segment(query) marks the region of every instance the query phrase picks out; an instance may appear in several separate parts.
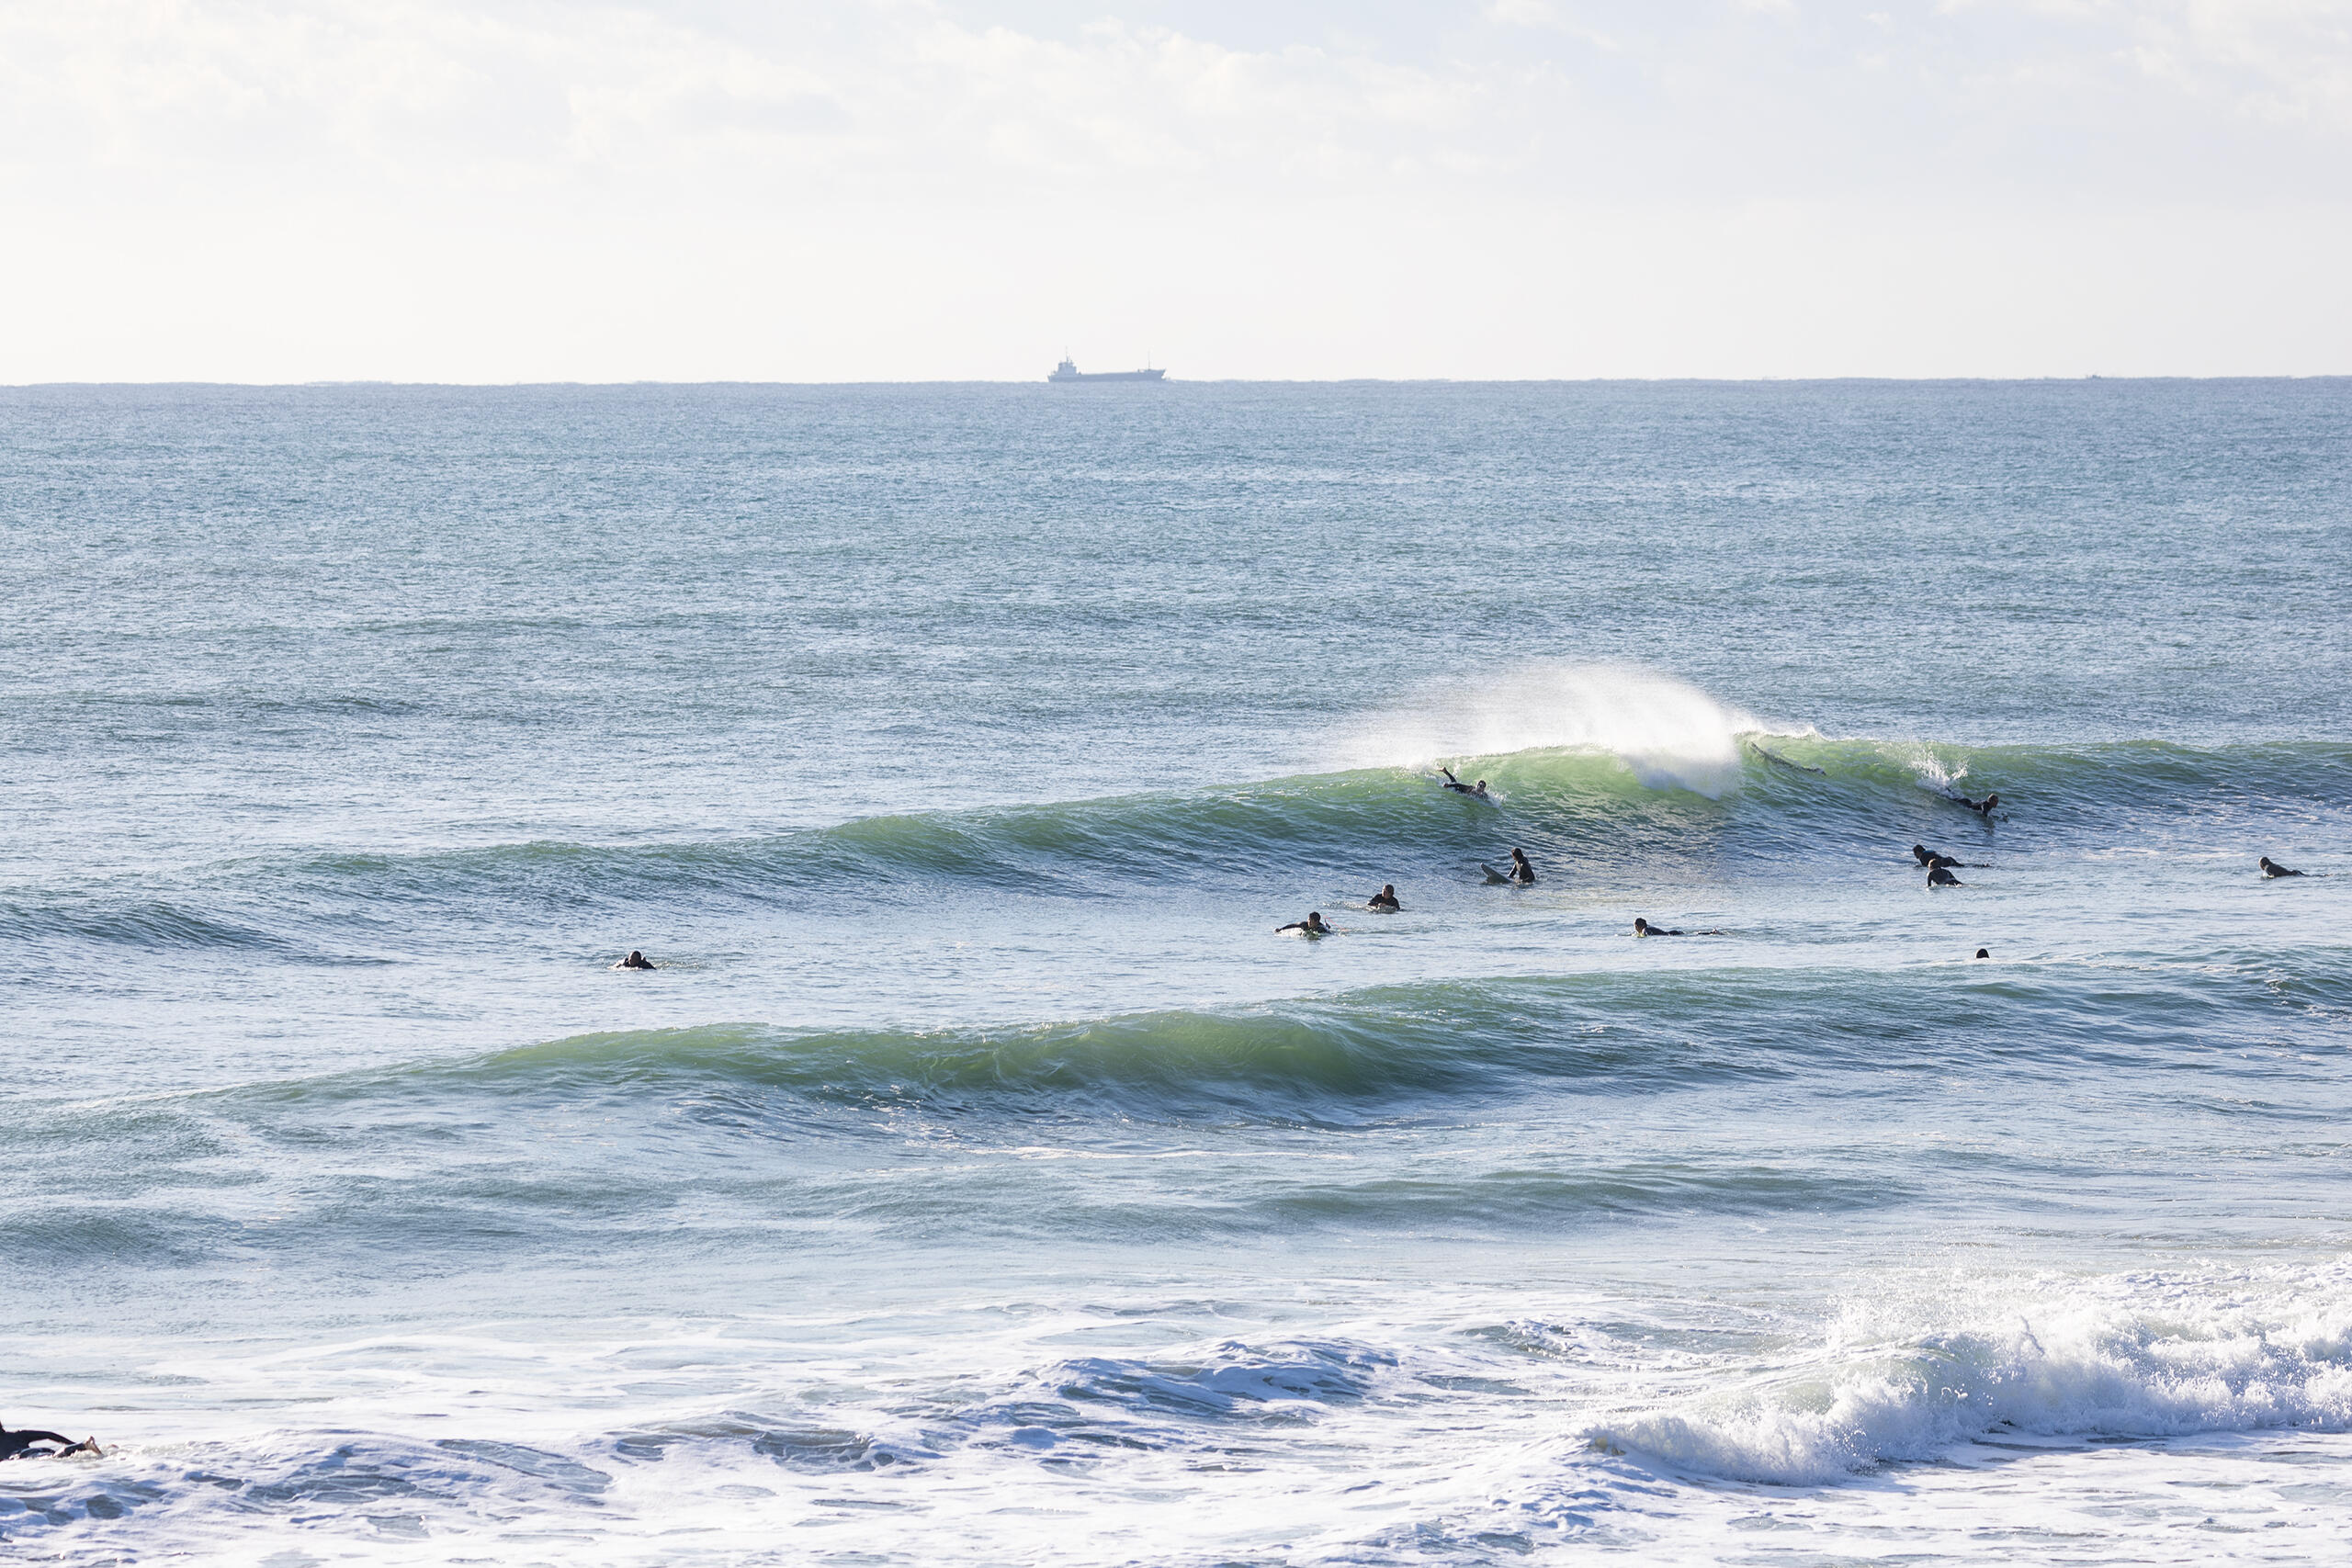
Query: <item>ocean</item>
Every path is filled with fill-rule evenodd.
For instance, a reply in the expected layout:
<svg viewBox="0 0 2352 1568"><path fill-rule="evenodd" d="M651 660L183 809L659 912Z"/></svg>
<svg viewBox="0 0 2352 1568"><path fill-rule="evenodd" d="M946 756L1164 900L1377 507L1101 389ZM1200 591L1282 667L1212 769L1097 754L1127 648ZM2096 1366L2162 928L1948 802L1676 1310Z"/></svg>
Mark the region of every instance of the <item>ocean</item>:
<svg viewBox="0 0 2352 1568"><path fill-rule="evenodd" d="M2352 380L2079 382L138 388L0 389L0 936L11 1092L0 1138L0 1422L97 1437L106 1454L0 1466L0 1554L29 1561L639 1564L2117 1563L2342 1561L2352 1541ZM1914 844L1956 856L1962 886L1929 889ZM1522 848L1533 886L1487 881Z"/></svg>

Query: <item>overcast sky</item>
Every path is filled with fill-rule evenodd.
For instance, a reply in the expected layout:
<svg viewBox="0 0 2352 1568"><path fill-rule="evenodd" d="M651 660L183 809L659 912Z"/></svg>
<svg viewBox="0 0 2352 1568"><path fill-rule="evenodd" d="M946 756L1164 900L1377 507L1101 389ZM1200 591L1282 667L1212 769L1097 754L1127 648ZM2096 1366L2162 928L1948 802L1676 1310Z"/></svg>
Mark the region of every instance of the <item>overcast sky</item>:
<svg viewBox="0 0 2352 1568"><path fill-rule="evenodd" d="M1164 364L1179 378L2352 373L2352 0L1649 0L1281 1L1277 0L0 0L1 379L1028 379L1069 348L1088 369Z"/></svg>

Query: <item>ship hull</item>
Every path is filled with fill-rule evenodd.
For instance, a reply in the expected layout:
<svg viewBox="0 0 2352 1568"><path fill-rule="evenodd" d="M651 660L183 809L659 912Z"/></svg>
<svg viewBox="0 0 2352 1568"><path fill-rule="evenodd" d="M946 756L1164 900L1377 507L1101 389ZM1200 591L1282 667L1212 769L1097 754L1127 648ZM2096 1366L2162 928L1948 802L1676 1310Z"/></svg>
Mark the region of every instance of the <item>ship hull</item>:
<svg viewBox="0 0 2352 1568"><path fill-rule="evenodd" d="M1090 373L1057 370L1048 376L1047 381L1057 383L1080 382L1110 382L1159 381L1164 378L1165 369L1146 369L1124 372L1106 372Z"/></svg>

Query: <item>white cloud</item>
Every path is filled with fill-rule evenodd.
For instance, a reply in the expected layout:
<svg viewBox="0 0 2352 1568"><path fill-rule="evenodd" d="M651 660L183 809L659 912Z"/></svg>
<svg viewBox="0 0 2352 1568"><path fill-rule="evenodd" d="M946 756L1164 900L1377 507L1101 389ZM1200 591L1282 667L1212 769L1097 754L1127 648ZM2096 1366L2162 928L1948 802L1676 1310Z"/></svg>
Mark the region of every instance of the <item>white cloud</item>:
<svg viewBox="0 0 2352 1568"><path fill-rule="evenodd" d="M2133 52L2148 74L2205 98L2220 100L2243 114L2283 123L2325 125L2339 130L2352 129L2352 5L2341 0L2188 0L2184 4L2155 7L2137 19L2138 48Z"/></svg>
<svg viewBox="0 0 2352 1568"><path fill-rule="evenodd" d="M1488 17L1502 25L1525 28L1555 28L1563 25L1560 13L1549 0L1490 0L1486 11Z"/></svg>
<svg viewBox="0 0 2352 1568"><path fill-rule="evenodd" d="M1503 276L1524 289L1597 244L1625 262L1607 277L1636 315L1671 276L1700 294L1802 292L1844 265L1828 249L1896 220L1916 236L2086 222L2144 240L2168 220L2307 237L2352 207L2352 0L1917 0L1864 14L1698 0L1501 0L1387 26L1336 5L1262 17L1247 38L1170 0L1057 25L951 0L752 5L732 0L88 0L73 6L0 0L0 207L23 243L0 258L0 286L45 302L0 343L0 379L85 373L377 375L648 374L836 375L889 355L1014 374L1012 337L1048 330L1057 310L1159 323L1154 344L1288 342L1297 375L1381 370L1295 328L1345 299L1374 310L1389 369L1429 371L1472 337L1366 276L1406 267L1433 300L1488 297ZM1917 343L1983 344L1928 306L1920 321L1819 326L1830 361L1865 369ZM1603 340L1549 308L1526 311L1528 342L1483 353L1491 367L1573 373ZM1724 365L1808 356L1763 318L1709 318ZM2216 294L2281 287L2250 258L2210 248L2194 309L2220 315ZM2345 343L2340 288L2277 303L2310 344ZM1744 213L1809 212L1821 254L1779 230L1766 245ZM2067 253L2086 266L2109 253L2085 229ZM109 312L136 326L114 347L98 341ZM1705 367L1663 345L1657 364ZM1644 250L1691 243L1703 258Z"/></svg>

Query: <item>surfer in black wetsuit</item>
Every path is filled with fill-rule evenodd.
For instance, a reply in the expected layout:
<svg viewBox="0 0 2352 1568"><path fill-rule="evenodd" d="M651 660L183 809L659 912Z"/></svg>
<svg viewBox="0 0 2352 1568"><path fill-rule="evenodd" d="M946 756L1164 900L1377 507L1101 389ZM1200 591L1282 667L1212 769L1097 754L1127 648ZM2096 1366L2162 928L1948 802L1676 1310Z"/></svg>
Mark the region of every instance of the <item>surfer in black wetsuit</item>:
<svg viewBox="0 0 2352 1568"><path fill-rule="evenodd" d="M655 966L638 950L631 950L626 957L611 967L616 969L626 970L652 970Z"/></svg>
<svg viewBox="0 0 2352 1568"><path fill-rule="evenodd" d="M1397 912L1401 910L1401 905L1393 885L1384 885L1380 892L1370 898L1367 907L1373 910L1382 912Z"/></svg>
<svg viewBox="0 0 2352 1568"><path fill-rule="evenodd" d="M1933 865L1928 871L1927 886L1930 887L1957 886L1964 886L1946 865Z"/></svg>
<svg viewBox="0 0 2352 1568"><path fill-rule="evenodd" d="M1974 959L1982 960L1990 959L1989 949L1980 947L1973 955Z"/></svg>
<svg viewBox="0 0 2352 1568"><path fill-rule="evenodd" d="M1275 928L1277 934L1295 931L1309 936L1331 934L1332 929L1324 922L1318 911L1311 911L1305 920L1292 923Z"/></svg>
<svg viewBox="0 0 2352 1568"><path fill-rule="evenodd" d="M42 1430L24 1429L10 1431L0 1426L0 1461L28 1457L59 1457L84 1452L97 1455L100 1451L93 1438L75 1442L59 1434ZM34 1452L36 1446L42 1444L59 1445L54 1452Z"/></svg>
<svg viewBox="0 0 2352 1568"><path fill-rule="evenodd" d="M2260 858L2259 864L2263 876L2267 879L2304 876L2308 874L2301 871L2287 868L2264 856Z"/></svg>
<svg viewBox="0 0 2352 1568"><path fill-rule="evenodd" d="M1695 934L1704 936L1727 934L1719 928L1695 931L1665 928L1652 924L1644 918L1637 917L1634 923L1634 931L1637 938L1679 936Z"/></svg>
<svg viewBox="0 0 2352 1568"><path fill-rule="evenodd" d="M1940 852L1928 851L1924 845L1915 844L1912 852L1921 865L1928 868L1959 866L1966 863Z"/></svg>
<svg viewBox="0 0 2352 1568"><path fill-rule="evenodd" d="M1981 801L1973 800L1963 796L1959 797L1959 803L1989 818L1999 801L1998 794L1989 794Z"/></svg>
<svg viewBox="0 0 2352 1568"><path fill-rule="evenodd" d="M1514 848L1511 852L1511 868L1507 874L1484 863L1478 863L1488 885L1508 884L1521 886L1532 886L1535 880L1534 873L1521 849Z"/></svg>
<svg viewBox="0 0 2352 1568"><path fill-rule="evenodd" d="M1484 779L1477 780L1475 786L1463 784L1449 768L1442 767L1441 771L1445 776L1445 788L1481 799L1490 799L1487 783Z"/></svg>

